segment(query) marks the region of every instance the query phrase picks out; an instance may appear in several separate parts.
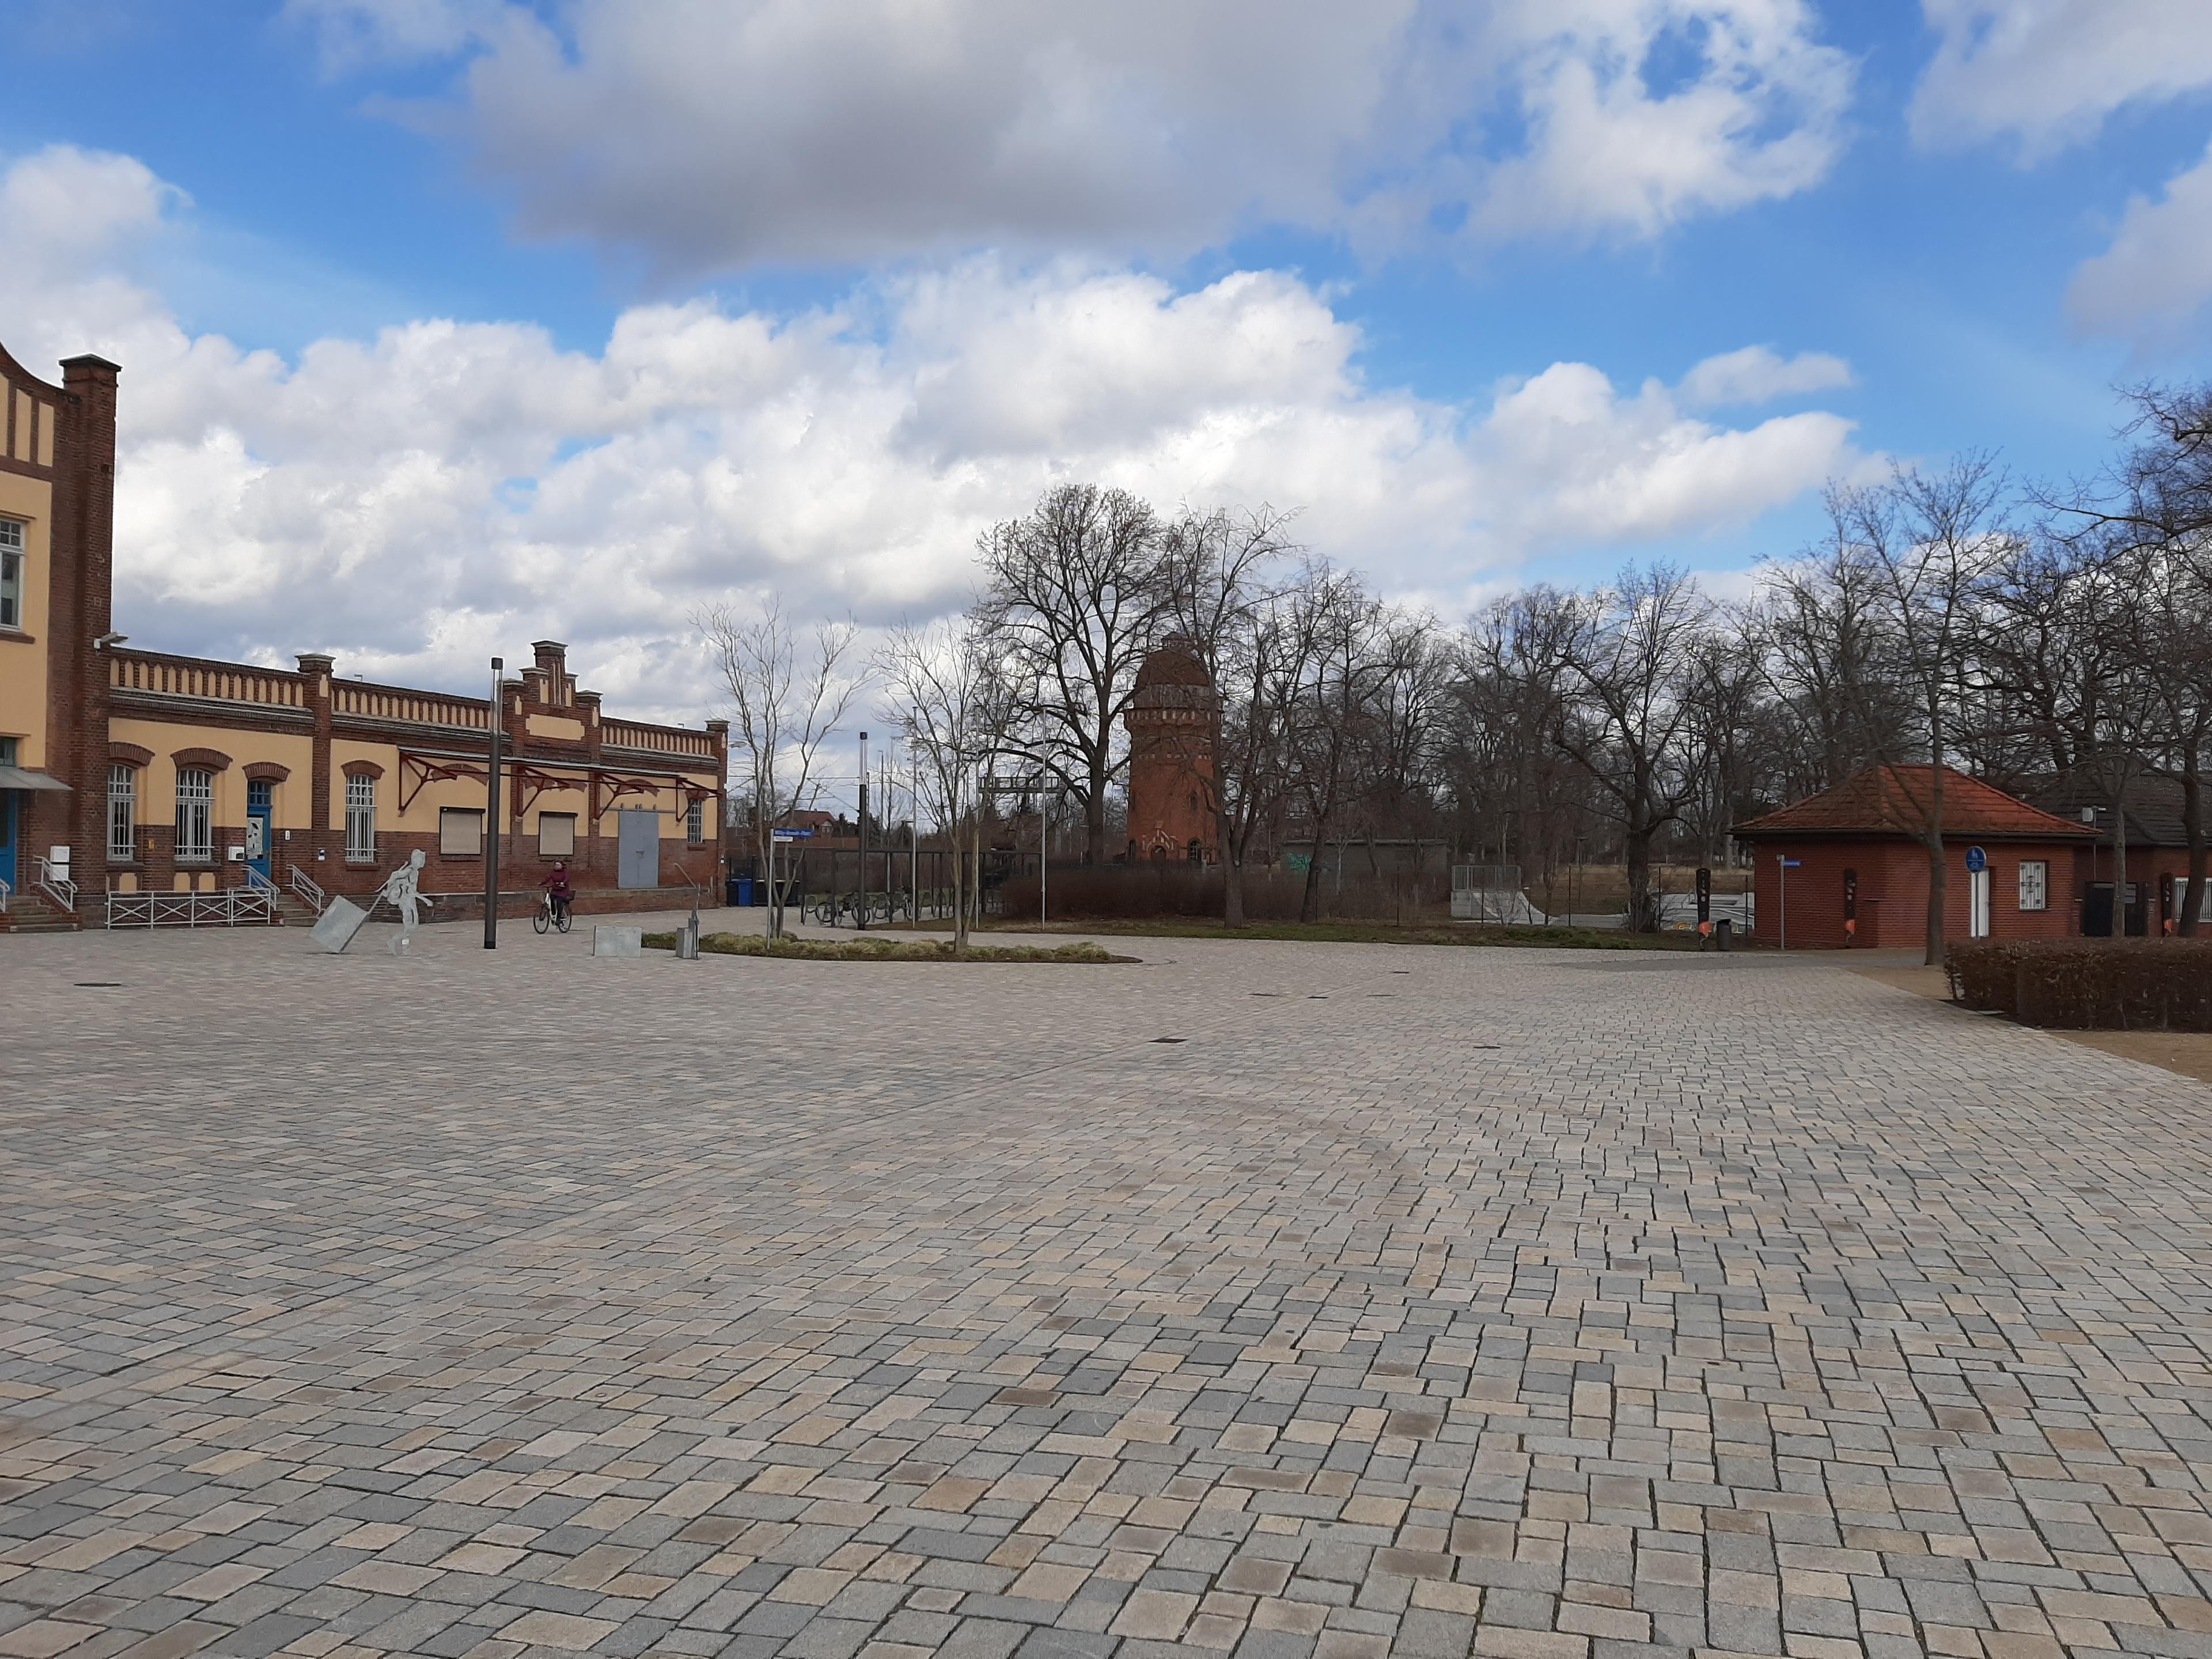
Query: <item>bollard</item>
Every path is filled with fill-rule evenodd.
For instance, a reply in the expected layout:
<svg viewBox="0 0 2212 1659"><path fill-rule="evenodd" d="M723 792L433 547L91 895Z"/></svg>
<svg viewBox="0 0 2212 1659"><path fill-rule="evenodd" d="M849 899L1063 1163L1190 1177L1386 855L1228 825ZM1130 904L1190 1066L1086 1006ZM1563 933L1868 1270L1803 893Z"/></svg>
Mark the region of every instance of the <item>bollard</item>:
<svg viewBox="0 0 2212 1659"><path fill-rule="evenodd" d="M697 960L699 957L699 918L695 911L677 932L675 954L678 960Z"/></svg>

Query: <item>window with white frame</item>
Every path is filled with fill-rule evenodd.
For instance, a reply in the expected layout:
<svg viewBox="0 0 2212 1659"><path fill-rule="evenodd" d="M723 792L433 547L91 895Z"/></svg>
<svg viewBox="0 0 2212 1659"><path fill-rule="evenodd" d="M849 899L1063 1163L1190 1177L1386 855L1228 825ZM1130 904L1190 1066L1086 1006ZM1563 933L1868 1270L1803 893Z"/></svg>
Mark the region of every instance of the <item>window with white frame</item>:
<svg viewBox="0 0 2212 1659"><path fill-rule="evenodd" d="M704 817L704 800L695 798L689 805L685 817L687 841L695 844L705 841Z"/></svg>
<svg viewBox="0 0 2212 1659"><path fill-rule="evenodd" d="M577 814L542 812L538 821L538 852L542 857L566 859L574 854Z"/></svg>
<svg viewBox="0 0 2212 1659"><path fill-rule="evenodd" d="M483 851L484 813L483 809L441 808L439 851L442 856L480 857Z"/></svg>
<svg viewBox="0 0 2212 1659"><path fill-rule="evenodd" d="M213 858L212 818L213 772L204 769L186 767L178 770L175 827L175 856L179 860L207 861Z"/></svg>
<svg viewBox="0 0 2212 1659"><path fill-rule="evenodd" d="M356 775L347 779L344 827L346 859L352 861L369 861L375 857L376 779L367 775Z"/></svg>
<svg viewBox="0 0 2212 1659"><path fill-rule="evenodd" d="M23 627L24 525L20 521L0 518L0 627L20 629Z"/></svg>
<svg viewBox="0 0 2212 1659"><path fill-rule="evenodd" d="M127 764L111 764L108 783L108 858L112 861L134 860L137 784L137 769Z"/></svg>
<svg viewBox="0 0 2212 1659"><path fill-rule="evenodd" d="M2018 908L2021 912L2043 911L2049 908L2049 866L2046 860L2022 860L2018 868Z"/></svg>

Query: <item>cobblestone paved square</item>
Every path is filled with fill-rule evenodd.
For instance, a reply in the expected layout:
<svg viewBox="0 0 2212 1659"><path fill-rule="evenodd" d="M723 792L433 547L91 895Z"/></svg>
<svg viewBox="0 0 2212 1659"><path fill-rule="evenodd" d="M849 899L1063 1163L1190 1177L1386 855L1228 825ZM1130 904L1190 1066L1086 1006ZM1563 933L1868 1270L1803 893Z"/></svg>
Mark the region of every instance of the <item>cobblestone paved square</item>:
<svg viewBox="0 0 2212 1659"><path fill-rule="evenodd" d="M1696 1652L2027 1659L2115 1651L2212 1658L2212 1089L1944 1007L1813 960L1153 941L1142 967L966 967L609 959L511 925L494 955L465 927L426 929L415 957L315 956L299 931L1 940L0 1658L298 1655L1236 1655L1592 1659Z"/></svg>

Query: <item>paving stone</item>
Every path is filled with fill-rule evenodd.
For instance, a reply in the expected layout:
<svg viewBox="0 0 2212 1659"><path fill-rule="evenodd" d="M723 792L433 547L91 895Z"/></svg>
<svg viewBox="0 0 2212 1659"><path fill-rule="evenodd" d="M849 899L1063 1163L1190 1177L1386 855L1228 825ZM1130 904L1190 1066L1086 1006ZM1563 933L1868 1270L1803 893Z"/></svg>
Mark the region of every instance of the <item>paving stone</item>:
<svg viewBox="0 0 2212 1659"><path fill-rule="evenodd" d="M0 1000L10 1020L0 1108L0 1659L368 1652L1058 1656L1475 1654L1496 1659L1643 1659L1668 1652L2048 1659L2098 1650L2212 1659L2212 1091L2185 1079L1888 990L1828 959L1124 940L1142 968L1004 968L594 959L586 941L504 930L495 953L461 930L425 929L411 958L314 953L294 931L0 939Z"/></svg>

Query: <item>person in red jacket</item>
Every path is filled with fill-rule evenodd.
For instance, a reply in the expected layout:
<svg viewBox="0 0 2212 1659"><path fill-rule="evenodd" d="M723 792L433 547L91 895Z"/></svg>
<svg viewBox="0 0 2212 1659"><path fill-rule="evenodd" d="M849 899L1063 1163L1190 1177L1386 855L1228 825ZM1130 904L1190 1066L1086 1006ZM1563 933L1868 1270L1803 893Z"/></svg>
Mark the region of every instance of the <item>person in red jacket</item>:
<svg viewBox="0 0 2212 1659"><path fill-rule="evenodd" d="M556 862L551 871L541 882L554 906L556 919L565 918L573 902L574 892L564 862Z"/></svg>

